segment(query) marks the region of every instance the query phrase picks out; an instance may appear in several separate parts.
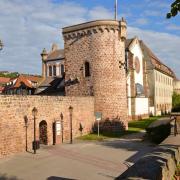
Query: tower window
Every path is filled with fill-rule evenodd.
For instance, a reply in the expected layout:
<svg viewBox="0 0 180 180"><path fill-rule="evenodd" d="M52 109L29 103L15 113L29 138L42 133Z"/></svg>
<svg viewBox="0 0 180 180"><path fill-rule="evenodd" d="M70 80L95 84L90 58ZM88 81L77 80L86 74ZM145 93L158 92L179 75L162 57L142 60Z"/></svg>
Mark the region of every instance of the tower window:
<svg viewBox="0 0 180 180"><path fill-rule="evenodd" d="M53 76L56 76L56 65L53 65Z"/></svg>
<svg viewBox="0 0 180 180"><path fill-rule="evenodd" d="M52 76L52 66L49 66L49 76Z"/></svg>
<svg viewBox="0 0 180 180"><path fill-rule="evenodd" d="M91 75L90 72L90 66L89 62L85 62L85 77L89 77Z"/></svg>
<svg viewBox="0 0 180 180"><path fill-rule="evenodd" d="M64 74L64 66L65 65L61 64L61 76L65 75Z"/></svg>

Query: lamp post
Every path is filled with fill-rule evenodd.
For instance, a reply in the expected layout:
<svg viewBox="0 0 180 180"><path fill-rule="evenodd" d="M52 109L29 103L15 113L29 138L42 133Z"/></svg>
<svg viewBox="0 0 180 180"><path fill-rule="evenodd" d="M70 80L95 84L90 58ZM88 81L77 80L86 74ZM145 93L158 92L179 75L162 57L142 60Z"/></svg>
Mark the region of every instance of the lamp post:
<svg viewBox="0 0 180 180"><path fill-rule="evenodd" d="M26 153L28 148L27 147L27 132L28 124L28 120L27 116L24 116L24 120L26 131Z"/></svg>
<svg viewBox="0 0 180 180"><path fill-rule="evenodd" d="M63 142L63 127L64 129L63 124L63 114L61 112L60 116L61 120L61 127L62 139L62 144Z"/></svg>
<svg viewBox="0 0 180 180"><path fill-rule="evenodd" d="M3 49L4 45L1 39L0 41L0 51Z"/></svg>
<svg viewBox="0 0 180 180"><path fill-rule="evenodd" d="M70 119L70 144L74 143L73 142L73 140L71 139L73 139L72 126L72 119L73 107L71 106L69 107Z"/></svg>
<svg viewBox="0 0 180 180"><path fill-rule="evenodd" d="M34 137L33 146L34 154L36 154L36 150L37 148L36 145L37 147L36 140L36 118L38 111L36 107L35 106L32 110L32 114L34 118Z"/></svg>

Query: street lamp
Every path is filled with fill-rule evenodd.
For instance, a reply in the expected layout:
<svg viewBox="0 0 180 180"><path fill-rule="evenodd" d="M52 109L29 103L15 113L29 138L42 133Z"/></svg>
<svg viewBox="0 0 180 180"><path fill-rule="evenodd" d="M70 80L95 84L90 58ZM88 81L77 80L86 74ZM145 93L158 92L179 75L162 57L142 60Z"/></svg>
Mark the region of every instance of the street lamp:
<svg viewBox="0 0 180 180"><path fill-rule="evenodd" d="M73 107L71 106L69 107L70 119L70 143L72 144L73 143L72 139L73 139L72 126L72 119Z"/></svg>
<svg viewBox="0 0 180 180"><path fill-rule="evenodd" d="M1 39L0 42L0 50L2 50L4 46L3 42L2 41Z"/></svg>
<svg viewBox="0 0 180 180"><path fill-rule="evenodd" d="M34 154L36 154L36 150L37 148L36 145L37 147L36 140L36 118L38 111L36 107L35 106L32 110L32 114L34 118L34 137L33 146Z"/></svg>
<svg viewBox="0 0 180 180"><path fill-rule="evenodd" d="M24 120L26 131L26 152L27 150L27 132L28 124L28 120L27 116L24 116Z"/></svg>
<svg viewBox="0 0 180 180"><path fill-rule="evenodd" d="M62 139L62 144L63 142L63 127L64 129L63 124L63 114L61 112L60 116L61 120L61 127Z"/></svg>

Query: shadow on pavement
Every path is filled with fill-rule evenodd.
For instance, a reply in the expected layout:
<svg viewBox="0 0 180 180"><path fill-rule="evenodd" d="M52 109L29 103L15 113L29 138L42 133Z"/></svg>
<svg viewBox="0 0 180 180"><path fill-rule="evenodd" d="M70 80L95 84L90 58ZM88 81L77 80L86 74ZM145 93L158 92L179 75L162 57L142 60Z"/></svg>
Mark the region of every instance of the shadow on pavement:
<svg viewBox="0 0 180 180"><path fill-rule="evenodd" d="M152 152L153 150L156 146L155 144L151 143L148 141L143 139L144 135L144 133L137 133L135 134L131 134L123 137L119 139L116 139L111 141L107 141L100 143L101 145L111 147L109 148L124 149L126 151L132 151L136 153L130 157L125 161L129 162L134 163L141 157L148 153Z"/></svg>
<svg viewBox="0 0 180 180"><path fill-rule="evenodd" d="M0 174L0 180L21 180L19 179L15 176L8 177L7 174Z"/></svg>
<svg viewBox="0 0 180 180"><path fill-rule="evenodd" d="M51 176L46 179L48 180L75 180L77 179L72 179L61 177Z"/></svg>

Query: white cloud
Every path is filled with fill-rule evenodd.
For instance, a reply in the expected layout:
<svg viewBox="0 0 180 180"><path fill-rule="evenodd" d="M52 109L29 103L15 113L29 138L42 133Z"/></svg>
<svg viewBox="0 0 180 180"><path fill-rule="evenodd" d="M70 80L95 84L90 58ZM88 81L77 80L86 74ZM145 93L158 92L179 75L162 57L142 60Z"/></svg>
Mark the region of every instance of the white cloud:
<svg viewBox="0 0 180 180"><path fill-rule="evenodd" d="M180 30L180 26L173 24L169 24L171 25L168 25L166 29L171 30Z"/></svg>
<svg viewBox="0 0 180 180"><path fill-rule="evenodd" d="M135 24L140 25L147 25L149 22L149 20L145 18L138 18L137 20L136 18Z"/></svg>
<svg viewBox="0 0 180 180"><path fill-rule="evenodd" d="M161 12L158 10L154 10L150 9L152 10L145 10L143 14L146 16L162 16L162 12Z"/></svg>
<svg viewBox="0 0 180 180"><path fill-rule="evenodd" d="M94 19L92 20L99 19L112 19L113 15L113 13L105 8L103 7L97 7L93 8L93 9L89 11L89 19Z"/></svg>
<svg viewBox="0 0 180 180"><path fill-rule="evenodd" d="M63 41L61 33L62 27L96 19L108 19L113 18L114 14L109 10L101 6L88 9L78 4L68 1L64 1L64 3L58 4L53 4L52 1L48 0L39 1L35 0L0 0L0 39L4 40L5 47L0 53L0 70L6 70L33 73L41 73L41 59L40 54L43 48L50 49L51 44L55 42L59 44L62 49L63 47ZM146 42L159 57L167 63L170 67L174 66L174 69L179 73L178 67L180 67L179 50L180 44L180 40L178 36L162 33L158 33L151 31L147 31L129 26L128 31L131 36L137 35ZM140 23L146 23L146 20L140 19Z"/></svg>

